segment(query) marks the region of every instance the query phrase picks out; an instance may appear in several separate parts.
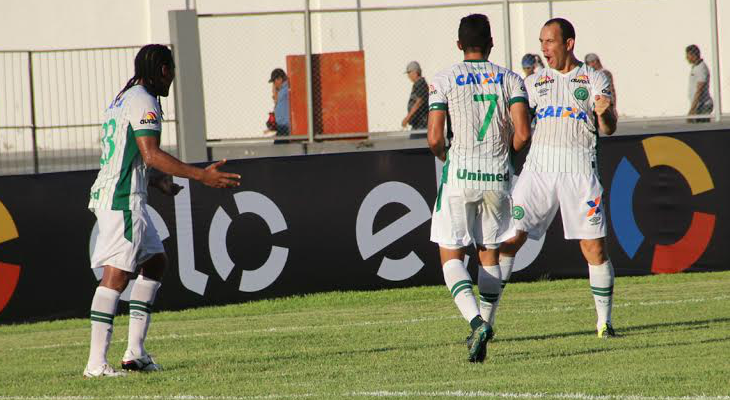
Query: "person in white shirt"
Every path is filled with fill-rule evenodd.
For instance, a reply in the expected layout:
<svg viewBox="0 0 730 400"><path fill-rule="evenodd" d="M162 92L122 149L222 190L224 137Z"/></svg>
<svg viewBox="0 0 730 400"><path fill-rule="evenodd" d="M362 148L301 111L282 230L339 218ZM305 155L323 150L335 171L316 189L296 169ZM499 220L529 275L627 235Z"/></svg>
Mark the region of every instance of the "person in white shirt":
<svg viewBox="0 0 730 400"><path fill-rule="evenodd" d="M690 107L688 116L709 114L713 111L714 105L709 91L710 75L709 69L701 56L699 47L695 45L690 45L686 47L686 60L690 63L691 67L688 92L690 103ZM696 123L709 122L710 118L702 118L698 119L689 119L688 123Z"/></svg>

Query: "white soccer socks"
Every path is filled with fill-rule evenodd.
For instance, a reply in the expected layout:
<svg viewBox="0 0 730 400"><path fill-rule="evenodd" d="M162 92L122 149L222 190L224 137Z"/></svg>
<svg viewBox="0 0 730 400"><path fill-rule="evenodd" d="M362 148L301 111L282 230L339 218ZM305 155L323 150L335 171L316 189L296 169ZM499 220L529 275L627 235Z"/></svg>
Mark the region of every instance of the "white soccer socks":
<svg viewBox="0 0 730 400"><path fill-rule="evenodd" d="M131 292L129 304L130 316L128 346L125 354L125 358L132 357L130 353L136 357L140 357L147 354L144 347L144 343L151 320L152 306L161 283L146 277L140 274L136 280Z"/></svg>
<svg viewBox="0 0 730 400"><path fill-rule="evenodd" d="M501 270L499 265L491 266L480 266L478 270L478 278L479 300L480 312L485 321L493 325L501 291Z"/></svg>
<svg viewBox="0 0 730 400"><path fill-rule="evenodd" d="M471 278L462 261L458 259L453 259L446 262L443 266L443 272L446 285L450 291L459 310L465 319L469 322L473 329L475 325L480 326L482 321L476 299L473 292Z"/></svg>
<svg viewBox="0 0 730 400"><path fill-rule="evenodd" d="M107 287L99 286L96 290L92 301L90 314L91 324L91 340L89 357L87 365L87 369L94 369L108 363L106 357L109 345L112 337L113 327L113 321L120 293Z"/></svg>
<svg viewBox="0 0 730 400"><path fill-rule="evenodd" d="M597 328L600 330L605 323L611 323L611 318L612 300L614 281L614 268L609 260L600 265L589 265L589 281L594 298L597 315Z"/></svg>
<svg viewBox="0 0 730 400"><path fill-rule="evenodd" d="M499 266L494 266L480 267L478 284L480 293L480 306L481 314L490 325L494 328L497 309L505 287L509 281L512 271L514 263L514 257L504 256L500 256L499 261ZM498 293L495 300L494 293Z"/></svg>

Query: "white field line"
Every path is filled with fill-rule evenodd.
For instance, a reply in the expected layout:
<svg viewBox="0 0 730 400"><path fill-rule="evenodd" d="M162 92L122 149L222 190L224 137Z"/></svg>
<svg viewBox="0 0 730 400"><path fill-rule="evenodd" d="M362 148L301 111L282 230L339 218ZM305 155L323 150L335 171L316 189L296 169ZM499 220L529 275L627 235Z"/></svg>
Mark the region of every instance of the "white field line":
<svg viewBox="0 0 730 400"><path fill-rule="evenodd" d="M202 337L284 332L314 330L351 328L378 325L410 324L462 318L458 315L396 320L363 321L345 324L290 326L243 330L227 331L199 332L180 334L175 333L148 337L147 340L155 341L168 340L175 340ZM711 301L720 301L730 299L730 295L723 295L710 298L692 298L686 299L619 303L612 306L616 308L623 308L673 305L687 303L699 303ZM530 314L559 313L577 310L593 310L595 306L578 307L571 306L565 307L555 307L547 309L517 310L510 310L509 313L520 314ZM84 346L88 346L88 341L52 344L37 346L22 347L10 349L19 351ZM116 343L124 343L127 339L120 339L112 341Z"/></svg>
<svg viewBox="0 0 730 400"><path fill-rule="evenodd" d="M592 400L730 400L730 396L710 396L700 395L684 396L680 397L676 396L647 396L631 394L617 395L594 395L579 393L560 393L556 394L544 393L521 393L499 392L473 391L377 391L373 392L354 392L346 395L353 397L415 397L419 398L440 397L463 398L494 398L517 399L561 399Z"/></svg>
<svg viewBox="0 0 730 400"><path fill-rule="evenodd" d="M429 398L439 397L458 398L490 398L513 399L541 399L578 400L730 400L730 396L711 396L701 395L679 396L648 396L633 394L609 395L595 395L580 393L528 393L473 391L377 391L367 392L303 394L276 394L252 396L207 396L203 395L137 396L58 396L0 396L0 400L100 400L104 399L115 400L129 399L134 400L161 400L165 399L178 400L264 400L308 398L312 397L317 398L327 397L331 398L344 397L365 398L396 397L406 397Z"/></svg>

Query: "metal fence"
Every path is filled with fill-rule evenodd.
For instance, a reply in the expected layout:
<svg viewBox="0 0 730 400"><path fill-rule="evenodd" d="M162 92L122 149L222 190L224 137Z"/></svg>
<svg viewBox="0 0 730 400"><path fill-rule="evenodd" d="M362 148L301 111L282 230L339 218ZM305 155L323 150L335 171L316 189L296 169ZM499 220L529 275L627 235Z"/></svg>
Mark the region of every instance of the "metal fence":
<svg viewBox="0 0 730 400"><path fill-rule="evenodd" d="M438 4L415 0L404 0L395 7L385 0L302 0L300 9L292 9L292 0L280 4L284 11L272 11L278 2L266 3L266 11L206 12L206 2L199 2L198 7L208 140L242 139L261 140L272 133L264 133L266 117L274 108L269 74L275 67L287 69L287 56L300 55L315 62L314 71L308 68L307 84L316 95L306 97L306 111L314 121L307 135L294 138L310 140L354 136L404 136L402 125L412 84L403 72L410 61L419 61L426 79L460 59L461 55L455 44L460 18L471 13L484 13L490 17L495 46L489 59L521 73L521 59L526 53L541 54L538 38L543 23L551 17L564 17L574 23L577 33L575 55L582 59L588 53L598 54L604 67L612 73L618 94L618 111L622 121L661 121L684 122L688 119L708 117L687 116L691 102L688 95L690 65L685 58L685 46L697 44L710 74L708 92L715 102L710 119L719 120L730 108L722 99L730 96L730 82L726 74L721 76L720 64L730 57L730 32L722 22L730 22L730 4L714 0L660 0L499 0L472 2L443 1ZM366 108L367 130L342 135L323 135L316 122L335 113L320 104L317 91L322 83L316 69L317 55L358 50L364 51ZM345 98L336 107L352 107Z"/></svg>
<svg viewBox="0 0 730 400"><path fill-rule="evenodd" d="M0 162L0 175L48 172L99 168L100 143L103 112L108 104L134 73L133 59L140 47L117 47L85 49L41 51L0 51ZM165 116L162 146L173 154L177 152L174 99L174 95L161 99Z"/></svg>

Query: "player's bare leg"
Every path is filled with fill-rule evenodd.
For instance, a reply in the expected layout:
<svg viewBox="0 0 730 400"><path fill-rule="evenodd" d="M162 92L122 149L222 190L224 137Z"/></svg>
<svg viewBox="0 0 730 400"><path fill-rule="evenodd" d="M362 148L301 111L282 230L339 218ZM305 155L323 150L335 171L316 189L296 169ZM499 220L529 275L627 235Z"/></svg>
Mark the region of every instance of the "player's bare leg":
<svg viewBox="0 0 730 400"><path fill-rule="evenodd" d="M458 308L462 315L469 323L472 329L472 333L467 339L467 345L469 354L468 361L483 361L484 357L480 359L487 342L491 337L492 333L491 327L482 319L476 299L474 296L471 278L463 262L466 250L464 247L452 249L446 247L440 246L440 254L445 282Z"/></svg>
<svg viewBox="0 0 730 400"><path fill-rule="evenodd" d="M580 244L581 250L588 264L589 272L589 280L594 299L597 315L597 326L598 336L602 338L606 337L615 336L611 321L611 314L613 294L614 278L614 269L607 255L605 238L597 239L584 239L580 240Z"/></svg>
<svg viewBox="0 0 730 400"><path fill-rule="evenodd" d="M147 372L160 370L161 366L155 362L145 349L144 345L151 319L152 307L164 273L167 265L167 259L164 253L158 253L140 265L140 273L131 292L129 304L130 314L128 346L122 361L122 368L126 370Z"/></svg>
<svg viewBox="0 0 730 400"><path fill-rule="evenodd" d="M109 364L106 357L113 330L113 321L121 292L125 290L131 274L120 269L108 265L104 267L103 276L92 301L90 314L91 322L91 338L89 358L84 373L84 377L115 377L124 375L124 373L115 371Z"/></svg>

